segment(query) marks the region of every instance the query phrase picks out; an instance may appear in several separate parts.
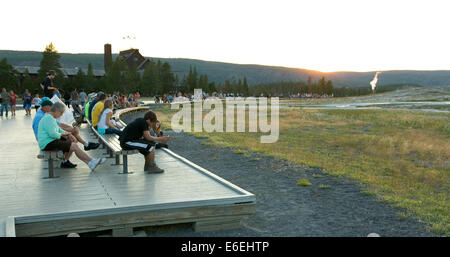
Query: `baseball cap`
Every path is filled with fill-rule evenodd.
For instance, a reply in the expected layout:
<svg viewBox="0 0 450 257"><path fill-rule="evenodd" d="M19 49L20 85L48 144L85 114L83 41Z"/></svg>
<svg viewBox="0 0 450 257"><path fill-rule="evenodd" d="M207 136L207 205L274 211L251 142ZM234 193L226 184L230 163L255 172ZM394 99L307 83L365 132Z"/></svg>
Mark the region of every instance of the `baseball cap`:
<svg viewBox="0 0 450 257"><path fill-rule="evenodd" d="M43 97L41 100L40 104L41 106L43 102L46 101L50 101L50 98L48 97Z"/></svg>
<svg viewBox="0 0 450 257"><path fill-rule="evenodd" d="M53 104L50 100L46 100L41 103L41 107L50 106L54 105Z"/></svg>
<svg viewBox="0 0 450 257"><path fill-rule="evenodd" d="M96 93L92 93L87 96L89 97L87 98L92 99L97 97L97 94Z"/></svg>

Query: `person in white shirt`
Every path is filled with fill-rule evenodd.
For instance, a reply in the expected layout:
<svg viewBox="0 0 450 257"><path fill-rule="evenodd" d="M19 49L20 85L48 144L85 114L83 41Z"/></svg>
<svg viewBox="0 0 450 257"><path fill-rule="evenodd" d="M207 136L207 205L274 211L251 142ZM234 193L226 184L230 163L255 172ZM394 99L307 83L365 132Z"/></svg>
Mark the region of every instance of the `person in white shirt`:
<svg viewBox="0 0 450 257"><path fill-rule="evenodd" d="M97 125L97 129L101 134L103 130L105 134L116 134L120 136L123 132L120 130L115 122L112 118L113 110L113 101L111 100L106 100L104 103L104 108L100 114L99 117L100 117L99 121Z"/></svg>
<svg viewBox="0 0 450 257"><path fill-rule="evenodd" d="M32 101L33 104L36 111L37 112L40 107L41 99L39 98L39 94L36 94Z"/></svg>

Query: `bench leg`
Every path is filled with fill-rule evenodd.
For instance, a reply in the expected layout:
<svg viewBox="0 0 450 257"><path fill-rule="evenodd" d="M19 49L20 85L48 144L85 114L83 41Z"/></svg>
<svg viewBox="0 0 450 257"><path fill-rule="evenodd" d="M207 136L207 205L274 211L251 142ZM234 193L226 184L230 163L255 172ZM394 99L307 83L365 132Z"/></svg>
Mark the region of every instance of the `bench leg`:
<svg viewBox="0 0 450 257"><path fill-rule="evenodd" d="M128 164L127 155L123 155L123 172L124 174L128 173Z"/></svg>
<svg viewBox="0 0 450 257"><path fill-rule="evenodd" d="M113 166L121 165L120 162L120 155L118 154L116 155L115 156L115 163L113 164L110 165Z"/></svg>
<svg viewBox="0 0 450 257"><path fill-rule="evenodd" d="M58 176L55 177L54 174L54 170L53 159L51 158L49 158L47 162L48 162L49 177L48 175L48 177L44 177L44 179L49 179L58 178Z"/></svg>
<svg viewBox="0 0 450 257"><path fill-rule="evenodd" d="M128 172L128 162L127 155L123 155L123 172L119 173L120 174L131 174L134 172Z"/></svg>
<svg viewBox="0 0 450 257"><path fill-rule="evenodd" d="M54 172L53 161L51 158L48 160L49 170L49 178L54 178Z"/></svg>
<svg viewBox="0 0 450 257"><path fill-rule="evenodd" d="M106 153L102 153L103 155L107 155L108 157L105 158L114 158L114 154L112 150L109 149L111 148L106 147Z"/></svg>

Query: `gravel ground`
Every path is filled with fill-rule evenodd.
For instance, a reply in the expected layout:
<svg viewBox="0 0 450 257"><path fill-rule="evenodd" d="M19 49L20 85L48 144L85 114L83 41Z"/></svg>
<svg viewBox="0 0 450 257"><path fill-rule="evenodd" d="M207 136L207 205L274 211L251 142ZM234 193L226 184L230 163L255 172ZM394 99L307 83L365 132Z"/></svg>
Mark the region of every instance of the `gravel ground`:
<svg viewBox="0 0 450 257"><path fill-rule="evenodd" d="M384 203L376 201L375 197L361 194L361 190L356 183L348 180L327 175L317 168L311 168L281 160L253 153L250 158L240 154L236 154L230 149L201 144L206 139L200 139L183 133L165 132L172 137L168 147L176 153L205 168L223 178L256 195L256 213L248 218L243 219L243 227L239 229L196 233L190 224L174 225L145 228L136 232L136 236L224 236L228 237L243 236L275 236L279 237L290 236L312 236L339 237L343 236L358 237L364 237L371 233L378 233L381 237L404 236L420 237L425 236L435 236L426 229L425 225L413 219L400 217L397 213L402 210L395 209ZM312 182L311 186L304 187L295 185L300 178L305 178ZM138 113L124 118L125 123L142 114ZM330 186L330 188L319 188L321 184ZM324 177L312 177L313 173Z"/></svg>

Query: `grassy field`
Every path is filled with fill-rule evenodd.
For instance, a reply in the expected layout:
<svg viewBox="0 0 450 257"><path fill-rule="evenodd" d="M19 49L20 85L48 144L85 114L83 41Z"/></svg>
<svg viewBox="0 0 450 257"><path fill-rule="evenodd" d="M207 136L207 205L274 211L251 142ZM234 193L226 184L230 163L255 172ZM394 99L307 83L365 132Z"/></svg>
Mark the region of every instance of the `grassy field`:
<svg viewBox="0 0 450 257"><path fill-rule="evenodd" d="M425 223L433 231L446 236L450 236L450 206L449 197L450 181L449 177L450 167L450 113L427 113L418 111L398 110L307 110L299 108L280 109L280 134L278 142L273 144L260 144L260 133L192 133L194 136L207 138L206 143L231 148L237 153L244 154L252 151L287 160L321 168L328 174L348 177L361 184L361 193L375 196L381 201L389 203L394 207L399 207L399 215L403 217L413 217ZM170 127L170 118L175 111L166 106L155 109L166 130Z"/></svg>

